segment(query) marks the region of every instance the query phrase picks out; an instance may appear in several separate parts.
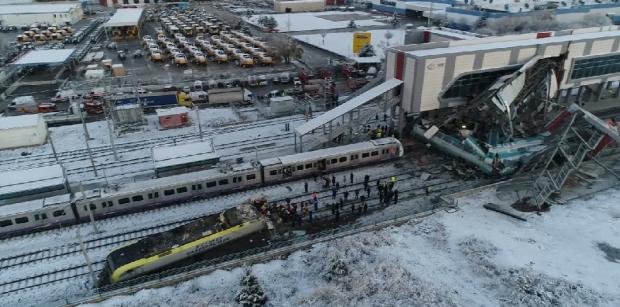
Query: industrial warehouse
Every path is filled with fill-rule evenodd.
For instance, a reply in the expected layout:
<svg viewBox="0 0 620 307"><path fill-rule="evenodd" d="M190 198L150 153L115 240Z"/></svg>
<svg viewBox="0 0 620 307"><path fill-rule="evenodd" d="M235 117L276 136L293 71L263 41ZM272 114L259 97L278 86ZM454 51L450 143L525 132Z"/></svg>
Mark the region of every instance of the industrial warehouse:
<svg viewBox="0 0 620 307"><path fill-rule="evenodd" d="M0 113L0 221L0 295L5 305L90 306L172 305L271 306L311 305L316 306L613 306L620 304L617 281L620 244L616 229L620 175L620 32L613 2L483 1L387 1L351 2L327 0L168 2L161 1L37 2L9 0L0 8Z"/></svg>

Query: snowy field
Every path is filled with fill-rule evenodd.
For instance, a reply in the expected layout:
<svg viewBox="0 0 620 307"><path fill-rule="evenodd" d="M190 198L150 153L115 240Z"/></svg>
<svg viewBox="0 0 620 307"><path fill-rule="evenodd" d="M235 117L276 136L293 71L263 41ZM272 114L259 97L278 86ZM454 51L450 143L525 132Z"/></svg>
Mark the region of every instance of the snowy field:
<svg viewBox="0 0 620 307"><path fill-rule="evenodd" d="M417 223L411 223L370 233L364 233L318 245L310 249L293 253L288 258L228 271L220 271L171 287L141 291L132 296L116 297L100 304L106 306L236 306L235 297L241 287L240 282L247 269L255 276L272 306L618 306L620 302L620 251L619 206L620 189L610 189L587 198L577 199L563 206L553 206L551 211L541 215L529 214L527 223L483 209L481 204L497 199L494 192L488 191L459 200L460 209L438 213Z"/></svg>
<svg viewBox="0 0 620 307"><path fill-rule="evenodd" d="M276 30L283 32L290 32L316 30L324 30L346 28L349 24L350 20L355 20L357 27L378 26L384 26L387 24L381 21L386 21L386 17L358 11L350 12L345 12L329 11L327 12L286 13L282 14L274 14L254 15L250 17L242 17L249 23L259 26L258 19L262 16L267 16L274 17L278 24Z"/></svg>
<svg viewBox="0 0 620 307"><path fill-rule="evenodd" d="M385 56L385 50L390 46L404 45L405 39L405 30L392 29L390 30L373 30L363 31L372 33L372 44L377 55L374 57L367 57L361 58L353 53L353 38L354 32L348 32L328 33L323 42L323 37L319 34L297 35L293 37L297 40L348 58L358 62L377 63L381 61ZM388 32L393 35L388 41L385 37Z"/></svg>

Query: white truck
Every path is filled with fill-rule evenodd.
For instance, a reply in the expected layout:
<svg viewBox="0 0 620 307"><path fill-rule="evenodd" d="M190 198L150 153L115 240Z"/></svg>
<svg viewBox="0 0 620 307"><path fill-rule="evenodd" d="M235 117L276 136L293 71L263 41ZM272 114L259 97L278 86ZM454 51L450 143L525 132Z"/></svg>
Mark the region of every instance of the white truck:
<svg viewBox="0 0 620 307"><path fill-rule="evenodd" d="M231 88L224 88L210 89L207 94L208 98L208 104L213 105L235 103L243 103L247 104L251 103L252 99L252 94L249 90L239 87L233 87Z"/></svg>

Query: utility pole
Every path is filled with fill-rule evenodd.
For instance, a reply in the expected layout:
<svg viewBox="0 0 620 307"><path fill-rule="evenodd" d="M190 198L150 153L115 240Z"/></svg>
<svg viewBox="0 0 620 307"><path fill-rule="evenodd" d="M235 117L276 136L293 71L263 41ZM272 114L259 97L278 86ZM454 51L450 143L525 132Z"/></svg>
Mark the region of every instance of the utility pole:
<svg viewBox="0 0 620 307"><path fill-rule="evenodd" d="M200 111L198 106L196 104L195 109L196 114L197 118L197 122L199 131L200 140L204 139L203 138L203 134L201 124L200 115Z"/></svg>
<svg viewBox="0 0 620 307"><path fill-rule="evenodd" d="M433 1L435 0L430 0L430 8L429 15L427 17L427 27L429 27L429 29L432 25L432 19L433 5Z"/></svg>
<svg viewBox="0 0 620 307"><path fill-rule="evenodd" d="M50 144L52 150L54 155L55 161L60 164L60 161L58 157L57 152L55 148L54 144L51 137L51 131L48 129L47 139Z"/></svg>
<svg viewBox="0 0 620 307"><path fill-rule="evenodd" d="M118 154L115 146L114 139L114 133L112 128L110 124L110 120L107 118L106 117L106 122L108 127L110 143L112 148L115 160L119 161L118 160Z"/></svg>
<svg viewBox="0 0 620 307"><path fill-rule="evenodd" d="M89 217L95 233L99 233L99 231L96 225L93 213L91 209L90 204L87 205L87 210L89 214ZM86 196L85 195L84 189L81 183L80 184L80 189L82 196L82 200L85 200Z"/></svg>
<svg viewBox="0 0 620 307"><path fill-rule="evenodd" d="M91 281L94 288L96 285L96 279L95 274L92 267L92 263L86 251L82 237L81 238L79 227L76 232L80 245L80 248L87 264L87 265L91 279Z"/></svg>

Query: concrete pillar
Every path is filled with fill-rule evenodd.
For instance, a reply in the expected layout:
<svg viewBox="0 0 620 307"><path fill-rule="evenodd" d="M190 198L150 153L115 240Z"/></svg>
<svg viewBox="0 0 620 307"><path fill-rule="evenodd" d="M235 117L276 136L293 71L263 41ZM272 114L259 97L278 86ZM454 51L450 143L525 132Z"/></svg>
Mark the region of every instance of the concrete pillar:
<svg viewBox="0 0 620 307"><path fill-rule="evenodd" d="M596 101L600 101L602 98L604 93L607 86L607 82L602 82L604 83L600 83L597 89Z"/></svg>
<svg viewBox="0 0 620 307"><path fill-rule="evenodd" d="M584 86L579 86L579 88L575 101L578 105L582 105L582 98L584 91L585 91Z"/></svg>
<svg viewBox="0 0 620 307"><path fill-rule="evenodd" d="M353 111L349 113L349 142L352 142L353 140L353 123L354 125L353 118Z"/></svg>
<svg viewBox="0 0 620 307"><path fill-rule="evenodd" d="M570 89L562 90L567 94L564 97L564 101L563 101L566 106L569 102L570 96L572 89L573 88L568 88Z"/></svg>

